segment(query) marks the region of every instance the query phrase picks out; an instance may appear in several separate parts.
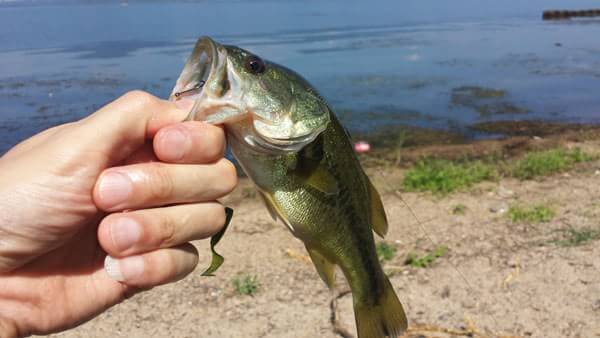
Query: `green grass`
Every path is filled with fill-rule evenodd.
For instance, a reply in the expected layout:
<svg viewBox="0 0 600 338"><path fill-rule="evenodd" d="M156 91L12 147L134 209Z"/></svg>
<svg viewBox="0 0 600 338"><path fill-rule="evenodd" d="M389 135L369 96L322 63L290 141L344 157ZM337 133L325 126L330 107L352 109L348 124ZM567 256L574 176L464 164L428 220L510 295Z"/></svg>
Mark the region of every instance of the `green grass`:
<svg viewBox="0 0 600 338"><path fill-rule="evenodd" d="M551 221L555 216L555 211L551 208L547 206L541 205L531 207L511 206L508 211L508 215L512 222L517 223L521 222L530 223L546 223Z"/></svg>
<svg viewBox="0 0 600 338"><path fill-rule="evenodd" d="M376 248L377 254L380 260L383 261L388 261L393 259L396 253L396 248L384 242L382 242L377 244Z"/></svg>
<svg viewBox="0 0 600 338"><path fill-rule="evenodd" d="M563 230L565 234L562 239L557 239L550 242L563 247L573 247L582 245L586 243L600 238L600 231L591 229L578 229L571 228Z"/></svg>
<svg viewBox="0 0 600 338"><path fill-rule="evenodd" d="M562 149L556 149L530 153L521 159L515 161L505 162L500 158L489 157L484 160L466 161L453 161L437 159L427 159L418 161L415 165L406 172L402 185L403 189L407 191L428 191L436 194L445 195L458 190L462 190L482 181L496 180L501 176L512 176L522 180L531 179L564 171L576 164L593 160L597 158L577 148L572 150ZM456 214L462 214L459 206Z"/></svg>
<svg viewBox="0 0 600 338"><path fill-rule="evenodd" d="M454 206L452 210L452 214L457 215L465 215L466 213L467 208L466 205L462 204L458 204Z"/></svg>
<svg viewBox="0 0 600 338"><path fill-rule="evenodd" d="M253 296L258 290L259 284L256 276L252 276L245 274L247 275L235 277L232 282L235 292L239 295L248 295Z"/></svg>
<svg viewBox="0 0 600 338"><path fill-rule="evenodd" d="M421 256L414 252L410 252L407 256L405 263L406 265L410 265L414 267L421 268L427 268L432 264L439 258L445 255L448 250L446 246L439 246L433 250L433 251Z"/></svg>
<svg viewBox="0 0 600 338"><path fill-rule="evenodd" d="M522 159L516 162L513 167L511 172L512 176L516 177L523 180L535 178L541 176L548 175L563 171L573 166L574 164L589 161L593 159L593 157L577 148L572 150L557 149L539 152L533 152L528 154Z"/></svg>
<svg viewBox="0 0 600 338"><path fill-rule="evenodd" d="M476 183L486 180L493 180L497 178L498 174L494 166L480 161L473 161L460 163L444 160L424 160L416 163L414 167L408 170L403 182L403 187L409 191L428 191L439 194L445 195L459 189L467 188Z"/></svg>

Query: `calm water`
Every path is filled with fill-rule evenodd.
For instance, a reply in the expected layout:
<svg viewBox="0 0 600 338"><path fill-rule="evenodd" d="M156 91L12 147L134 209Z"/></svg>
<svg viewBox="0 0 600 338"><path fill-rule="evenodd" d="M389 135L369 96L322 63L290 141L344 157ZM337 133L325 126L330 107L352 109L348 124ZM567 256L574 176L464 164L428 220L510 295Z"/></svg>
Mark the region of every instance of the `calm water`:
<svg viewBox="0 0 600 338"><path fill-rule="evenodd" d="M541 11L550 8L596 8L597 1L573 0L566 7L563 1L513 1L459 0L453 1L415 0L370 2L336 1L271 1L129 2L127 6L118 3L71 1L0 1L0 154L23 138L50 126L83 117L127 90L140 88L162 97L167 97L197 37L208 34L221 42L240 46L301 73L320 90L351 130L364 132L381 126L400 124L466 131L470 124L493 120L530 119L591 123L600 121L600 20L577 20L569 22L541 22Z"/></svg>

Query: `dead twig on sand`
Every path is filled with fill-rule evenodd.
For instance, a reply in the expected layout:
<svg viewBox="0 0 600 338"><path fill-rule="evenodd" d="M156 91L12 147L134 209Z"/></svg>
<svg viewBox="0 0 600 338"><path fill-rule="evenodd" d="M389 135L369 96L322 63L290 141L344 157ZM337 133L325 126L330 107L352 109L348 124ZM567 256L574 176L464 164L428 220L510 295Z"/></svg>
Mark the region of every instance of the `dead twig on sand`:
<svg viewBox="0 0 600 338"><path fill-rule="evenodd" d="M337 309L337 300L342 297L346 295L351 293L351 289L345 289L340 291L336 290L333 290L333 294L330 302L330 306L331 314L330 321L332 325L332 329L334 333L344 338L354 338L354 336L350 333L348 329L344 328L341 324L339 320L339 315Z"/></svg>

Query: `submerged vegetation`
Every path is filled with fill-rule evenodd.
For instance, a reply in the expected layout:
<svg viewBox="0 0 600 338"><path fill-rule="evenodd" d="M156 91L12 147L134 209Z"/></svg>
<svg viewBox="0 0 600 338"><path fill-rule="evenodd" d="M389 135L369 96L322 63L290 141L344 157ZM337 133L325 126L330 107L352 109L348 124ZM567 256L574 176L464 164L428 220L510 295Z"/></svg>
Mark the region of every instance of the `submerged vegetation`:
<svg viewBox="0 0 600 338"><path fill-rule="evenodd" d="M453 88L451 95L451 102L452 106L460 106L475 110L482 116L485 116L501 114L524 114L529 112L527 108L520 107L507 100L507 95L506 91L497 89L474 86L461 86L463 87Z"/></svg>

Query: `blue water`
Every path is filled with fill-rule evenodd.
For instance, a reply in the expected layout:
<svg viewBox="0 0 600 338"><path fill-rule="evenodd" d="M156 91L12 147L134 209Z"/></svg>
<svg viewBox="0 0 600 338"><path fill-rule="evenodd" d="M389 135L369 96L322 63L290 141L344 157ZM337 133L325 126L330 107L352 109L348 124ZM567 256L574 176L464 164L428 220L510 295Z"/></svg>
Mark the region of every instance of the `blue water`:
<svg viewBox="0 0 600 338"><path fill-rule="evenodd" d="M576 9L596 8L597 1L527 1L455 0L451 1L418 0L361 2L355 1L282 1L262 0L175 2L145 1L124 3L100 1L0 1L0 154L20 140L48 127L84 116L128 90L140 88L162 97L167 97L197 37L207 34L221 42L240 46L298 71L320 90L351 130L364 132L381 126L403 124L444 129L466 130L472 123L497 120L526 119L589 123L600 123L600 20L591 19L562 22L541 22L541 13L545 8ZM477 86L507 91L500 103L523 108L518 111L501 114L481 114L473 106L456 104L452 94L464 86Z"/></svg>

